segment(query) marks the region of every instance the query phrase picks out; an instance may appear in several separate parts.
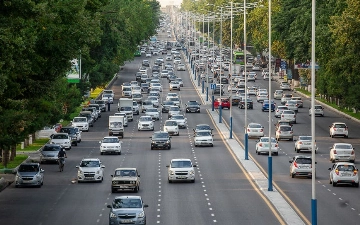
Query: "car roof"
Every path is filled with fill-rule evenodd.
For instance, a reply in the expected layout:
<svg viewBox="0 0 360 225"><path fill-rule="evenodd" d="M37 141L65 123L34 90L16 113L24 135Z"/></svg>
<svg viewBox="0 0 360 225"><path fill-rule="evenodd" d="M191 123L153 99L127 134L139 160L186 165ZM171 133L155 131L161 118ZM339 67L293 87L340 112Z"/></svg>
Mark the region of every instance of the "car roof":
<svg viewBox="0 0 360 225"><path fill-rule="evenodd" d="M131 167L123 167L119 168L114 169L116 170L137 170L137 168Z"/></svg>
<svg viewBox="0 0 360 225"><path fill-rule="evenodd" d="M171 161L190 161L191 163L191 159L181 158L177 158L175 159L171 159Z"/></svg>
<svg viewBox="0 0 360 225"><path fill-rule="evenodd" d="M102 161L100 159L96 158L83 158L82 161Z"/></svg>
<svg viewBox="0 0 360 225"><path fill-rule="evenodd" d="M68 135L68 133L54 133L53 135L55 136L56 135Z"/></svg>
<svg viewBox="0 0 360 225"><path fill-rule="evenodd" d="M115 199L126 199L124 198L133 199L140 199L141 201L141 196L136 196L130 195L132 196L115 196Z"/></svg>

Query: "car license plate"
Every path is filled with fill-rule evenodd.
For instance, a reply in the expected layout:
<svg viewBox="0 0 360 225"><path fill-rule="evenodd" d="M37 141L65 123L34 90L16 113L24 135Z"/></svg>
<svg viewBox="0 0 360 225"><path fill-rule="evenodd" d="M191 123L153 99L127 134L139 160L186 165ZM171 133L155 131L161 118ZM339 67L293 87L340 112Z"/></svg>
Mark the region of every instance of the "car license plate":
<svg viewBox="0 0 360 225"><path fill-rule="evenodd" d="M351 173L342 173L341 176L351 176Z"/></svg>
<svg viewBox="0 0 360 225"><path fill-rule="evenodd" d="M130 219L124 219L126 220L121 220L121 223L125 223L123 224L127 223L131 223L134 221Z"/></svg>
<svg viewBox="0 0 360 225"><path fill-rule="evenodd" d="M252 129L251 132L259 132L255 129Z"/></svg>
<svg viewBox="0 0 360 225"><path fill-rule="evenodd" d="M158 144L159 147L162 147L164 145L162 144Z"/></svg>
<svg viewBox="0 0 360 225"><path fill-rule="evenodd" d="M125 189L129 187L126 186L120 186L120 189Z"/></svg>
<svg viewBox="0 0 360 225"><path fill-rule="evenodd" d="M177 176L178 179L185 179L187 177L185 176Z"/></svg>

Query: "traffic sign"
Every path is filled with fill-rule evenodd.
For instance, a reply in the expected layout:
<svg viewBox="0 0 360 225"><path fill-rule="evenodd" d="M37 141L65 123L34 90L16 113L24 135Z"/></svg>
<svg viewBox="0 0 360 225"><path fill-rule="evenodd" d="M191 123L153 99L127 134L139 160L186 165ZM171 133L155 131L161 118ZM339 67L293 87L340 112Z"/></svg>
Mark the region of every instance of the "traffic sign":
<svg viewBox="0 0 360 225"><path fill-rule="evenodd" d="M215 90L216 88L216 83L212 83L211 85L210 83L210 89L211 89Z"/></svg>

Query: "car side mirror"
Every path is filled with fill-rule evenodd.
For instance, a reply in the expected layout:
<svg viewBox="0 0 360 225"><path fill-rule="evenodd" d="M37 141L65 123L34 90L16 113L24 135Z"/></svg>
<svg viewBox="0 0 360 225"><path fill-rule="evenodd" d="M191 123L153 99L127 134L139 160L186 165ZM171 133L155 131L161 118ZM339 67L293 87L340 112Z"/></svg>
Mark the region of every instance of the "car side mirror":
<svg viewBox="0 0 360 225"><path fill-rule="evenodd" d="M40 169L40 173L43 173L45 171L42 169Z"/></svg>
<svg viewBox="0 0 360 225"><path fill-rule="evenodd" d="M112 208L112 206L111 205L107 205L107 208Z"/></svg>
<svg viewBox="0 0 360 225"><path fill-rule="evenodd" d="M103 142L99 141L100 144Z"/></svg>
<svg viewBox="0 0 360 225"><path fill-rule="evenodd" d="M140 177L139 173L138 176L139 177Z"/></svg>
<svg viewBox="0 0 360 225"><path fill-rule="evenodd" d="M193 167L197 167L197 165L193 165Z"/></svg>
<svg viewBox="0 0 360 225"><path fill-rule="evenodd" d="M79 166L76 166L76 168L79 168Z"/></svg>
<svg viewBox="0 0 360 225"><path fill-rule="evenodd" d="M114 177L114 175L111 175L111 177Z"/></svg>
<svg viewBox="0 0 360 225"><path fill-rule="evenodd" d="M289 159L289 163L292 163L294 161L290 160Z"/></svg>
<svg viewBox="0 0 360 225"><path fill-rule="evenodd" d="M166 167L171 167L168 165L166 165Z"/></svg>
<svg viewBox="0 0 360 225"><path fill-rule="evenodd" d="M103 165L101 165L101 168L105 168L105 166Z"/></svg>
<svg viewBox="0 0 360 225"><path fill-rule="evenodd" d="M317 162L314 163L317 164Z"/></svg>
<svg viewBox="0 0 360 225"><path fill-rule="evenodd" d="M329 168L327 169L331 171L333 169Z"/></svg>

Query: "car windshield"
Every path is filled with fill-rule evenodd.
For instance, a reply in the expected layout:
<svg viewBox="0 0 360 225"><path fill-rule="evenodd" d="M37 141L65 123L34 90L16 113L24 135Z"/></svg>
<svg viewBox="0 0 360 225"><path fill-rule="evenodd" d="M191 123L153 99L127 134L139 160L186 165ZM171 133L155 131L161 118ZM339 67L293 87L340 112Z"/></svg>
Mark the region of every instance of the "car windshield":
<svg viewBox="0 0 360 225"><path fill-rule="evenodd" d="M355 171L355 167L352 165L338 165L337 170L340 171Z"/></svg>
<svg viewBox="0 0 360 225"><path fill-rule="evenodd" d="M140 117L140 119L138 120L143 121L152 121L152 118L150 117Z"/></svg>
<svg viewBox="0 0 360 225"><path fill-rule="evenodd" d="M335 124L334 127L337 128L346 128L346 125L344 124Z"/></svg>
<svg viewBox="0 0 360 225"><path fill-rule="evenodd" d="M100 163L99 161L95 161L85 160L81 162L80 167L100 167Z"/></svg>
<svg viewBox="0 0 360 225"><path fill-rule="evenodd" d="M39 170L39 166L37 165L20 165L19 170L18 168L18 172L38 172Z"/></svg>
<svg viewBox="0 0 360 225"><path fill-rule="evenodd" d="M104 94L103 97L110 98L112 98L112 95L110 94Z"/></svg>
<svg viewBox="0 0 360 225"><path fill-rule="evenodd" d="M73 128L61 128L60 132L65 133L71 134L75 134L76 132L77 131Z"/></svg>
<svg viewBox="0 0 360 225"><path fill-rule="evenodd" d="M260 142L268 143L269 142L269 138L267 137L262 137L260 140ZM271 138L271 142L273 143L277 143L277 142L275 138Z"/></svg>
<svg viewBox="0 0 360 225"><path fill-rule="evenodd" d="M301 164L311 164L312 162L311 158L297 158L296 161L296 163Z"/></svg>
<svg viewBox="0 0 360 225"><path fill-rule="evenodd" d="M280 129L282 131L291 131L292 128L289 126L281 126Z"/></svg>
<svg viewBox="0 0 360 225"><path fill-rule="evenodd" d="M322 109L322 106L315 106L315 109Z"/></svg>
<svg viewBox="0 0 360 225"><path fill-rule="evenodd" d="M59 146L53 145L55 146L49 146L45 145L42 150L43 151L60 151L61 147Z"/></svg>
<svg viewBox="0 0 360 225"><path fill-rule="evenodd" d="M142 97L141 94L133 94L132 97L135 98L141 98Z"/></svg>
<svg viewBox="0 0 360 225"><path fill-rule="evenodd" d="M68 139L68 136L66 135L54 135L52 139Z"/></svg>
<svg viewBox="0 0 360 225"><path fill-rule="evenodd" d="M312 137L310 136L301 136L300 135L299 140L304 141L311 141L312 139Z"/></svg>
<svg viewBox="0 0 360 225"><path fill-rule="evenodd" d="M119 143L119 139L117 138L104 138L102 142L103 143Z"/></svg>
<svg viewBox="0 0 360 225"><path fill-rule="evenodd" d="M350 145L338 144L334 146L336 147L334 148L339 149L352 149L352 146Z"/></svg>
<svg viewBox="0 0 360 225"><path fill-rule="evenodd" d="M162 104L164 105L174 105L174 102L170 101L167 101Z"/></svg>
<svg viewBox="0 0 360 225"><path fill-rule="evenodd" d="M171 117L173 119L179 120L183 120L184 118L184 116L180 115L176 115Z"/></svg>
<svg viewBox="0 0 360 225"><path fill-rule="evenodd" d="M147 109L146 112L158 112L157 109L153 108L149 108L151 109Z"/></svg>
<svg viewBox="0 0 360 225"><path fill-rule="evenodd" d="M76 116L73 120L73 122L86 122L86 118L76 118Z"/></svg>
<svg viewBox="0 0 360 225"><path fill-rule="evenodd" d="M190 161L172 161L171 163L171 167L174 168L187 168L192 167L192 165Z"/></svg>
<svg viewBox="0 0 360 225"><path fill-rule="evenodd" d="M100 104L104 104L106 103L102 100L96 100L95 103Z"/></svg>
<svg viewBox="0 0 360 225"><path fill-rule="evenodd" d="M153 101L158 101L158 98L154 96L150 96L149 98L148 96L148 100Z"/></svg>
<svg viewBox="0 0 360 225"><path fill-rule="evenodd" d="M263 127L259 124L249 124L248 127L251 128L261 128Z"/></svg>
<svg viewBox="0 0 360 225"><path fill-rule="evenodd" d="M211 128L209 126L205 125L201 126L197 126L196 129L199 130L210 130Z"/></svg>
<svg viewBox="0 0 360 225"><path fill-rule="evenodd" d="M114 206L112 207L116 209L119 208L142 208L142 203L140 199L131 199L125 198L127 199L115 199L112 205Z"/></svg>
<svg viewBox="0 0 360 225"><path fill-rule="evenodd" d="M153 137L151 138L169 138L169 134L166 132L162 133L157 133L153 134Z"/></svg>
<svg viewBox="0 0 360 225"><path fill-rule="evenodd" d="M179 98L170 98L171 101L179 101Z"/></svg>
<svg viewBox="0 0 360 225"><path fill-rule="evenodd" d="M175 121L165 121L165 126L178 126L177 122Z"/></svg>
<svg viewBox="0 0 360 225"><path fill-rule="evenodd" d="M198 137L208 136L212 136L213 135L209 132L196 132L195 136Z"/></svg>
<svg viewBox="0 0 360 225"><path fill-rule="evenodd" d="M296 114L292 111L285 110L284 109L283 114Z"/></svg>
<svg viewBox="0 0 360 225"><path fill-rule="evenodd" d="M136 170L130 169L126 169L122 170L116 170L115 172L115 176L130 177L136 177Z"/></svg>
<svg viewBox="0 0 360 225"><path fill-rule="evenodd" d="M188 105L198 105L198 103L196 102L190 102L192 101L188 102Z"/></svg>

